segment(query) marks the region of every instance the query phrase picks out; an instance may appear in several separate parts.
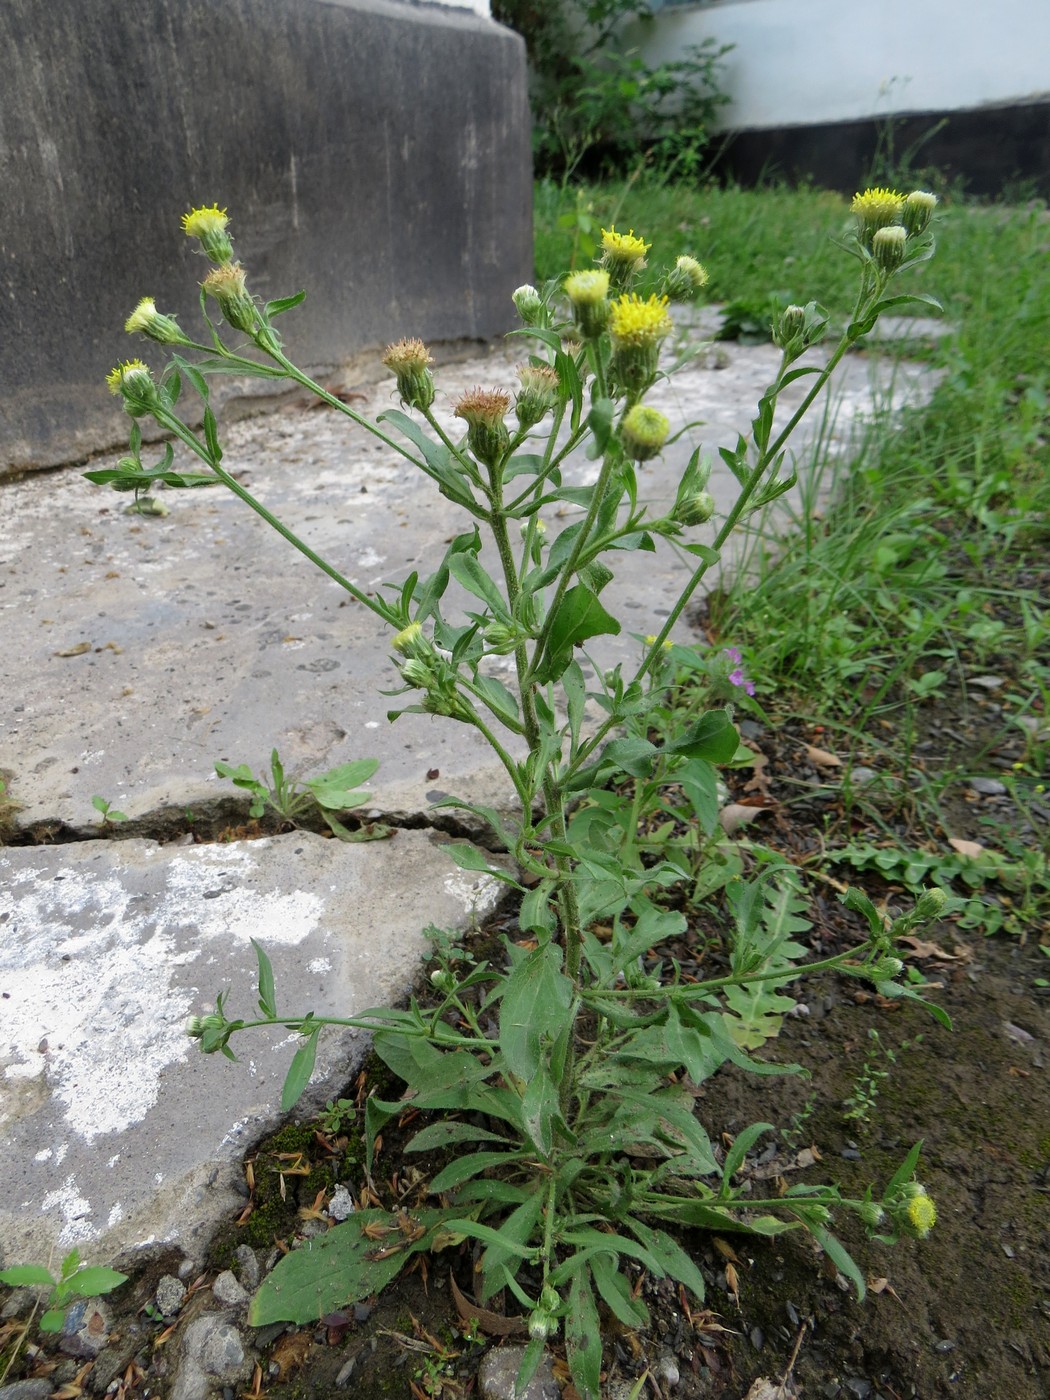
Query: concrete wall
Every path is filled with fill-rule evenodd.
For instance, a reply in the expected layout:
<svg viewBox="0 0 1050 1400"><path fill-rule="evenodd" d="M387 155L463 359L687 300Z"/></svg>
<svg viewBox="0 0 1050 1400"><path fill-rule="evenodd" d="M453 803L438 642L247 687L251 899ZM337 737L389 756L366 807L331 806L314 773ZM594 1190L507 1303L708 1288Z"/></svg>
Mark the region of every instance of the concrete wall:
<svg viewBox="0 0 1050 1400"><path fill-rule="evenodd" d="M726 59L724 72L731 103L720 114L721 125L734 130L845 122L906 112L946 112L1050 100L1050 5L1040 0L886 0L862 4L831 0L727 0L707 5L677 5L660 10L654 26L630 33L647 54L662 60L709 36L737 47Z"/></svg>
<svg viewBox="0 0 1050 1400"><path fill-rule="evenodd" d="M157 364L160 348L123 335L123 321L143 294L195 327L197 286L207 267L180 230L179 216L193 205L216 203L229 209L236 248L256 292L269 297L307 288L308 301L281 321L291 355L308 367L329 370L367 349L409 333L431 340L491 337L512 324L511 289L531 276L531 173L523 43L477 10L486 0L456 8L383 0L22 0L5 0L0 9L0 52L7 55L0 92L0 472L65 462L126 439L127 422L102 382L114 362L134 354Z"/></svg>

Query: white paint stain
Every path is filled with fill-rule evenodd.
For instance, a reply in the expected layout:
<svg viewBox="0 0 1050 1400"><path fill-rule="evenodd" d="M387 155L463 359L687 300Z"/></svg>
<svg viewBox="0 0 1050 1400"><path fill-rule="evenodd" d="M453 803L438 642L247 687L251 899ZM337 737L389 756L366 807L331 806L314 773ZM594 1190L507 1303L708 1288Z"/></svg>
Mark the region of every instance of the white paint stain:
<svg viewBox="0 0 1050 1400"><path fill-rule="evenodd" d="M0 1037L0 1054L9 1061L2 1076L10 1081L44 1077L70 1128L87 1142L142 1121L156 1102L165 1070L188 1059L192 1047L183 1028L199 997L190 989L173 985L174 970L199 956L199 948L181 952L177 944L189 926L199 930L198 942L247 943L253 937L265 945L296 946L316 929L324 906L318 895L297 891L286 894L253 891L249 886L257 865L255 853L226 847L197 860L176 859L169 865L166 886L156 899L136 898L115 875L72 869L56 880L38 868L8 869L0 893L0 911L7 913L6 937L0 944L0 967L7 997ZM222 892L209 900L201 897L214 886ZM46 1054L37 1048L44 1037L49 1042Z"/></svg>
<svg viewBox="0 0 1050 1400"><path fill-rule="evenodd" d="M45 1194L40 1205L41 1212L56 1211L61 1214L64 1224L59 1235L59 1243L64 1246L95 1237L96 1231L89 1221L92 1211L90 1202L79 1194L75 1175L69 1174L61 1187Z"/></svg>

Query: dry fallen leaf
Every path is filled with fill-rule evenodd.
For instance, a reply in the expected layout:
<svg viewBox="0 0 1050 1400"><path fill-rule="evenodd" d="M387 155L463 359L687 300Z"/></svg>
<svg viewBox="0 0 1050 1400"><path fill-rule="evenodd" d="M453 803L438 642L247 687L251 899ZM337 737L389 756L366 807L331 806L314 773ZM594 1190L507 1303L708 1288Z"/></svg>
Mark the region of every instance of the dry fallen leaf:
<svg viewBox="0 0 1050 1400"><path fill-rule="evenodd" d="M744 792L756 792L765 797L770 797L770 778L766 771L768 764L768 757L757 751L753 753L752 764L753 776L744 786Z"/></svg>
<svg viewBox="0 0 1050 1400"><path fill-rule="evenodd" d="M753 821L758 817L768 812L769 808L749 806L738 803L729 803L719 812L719 821L726 835L733 835L737 830Z"/></svg>
<svg viewBox="0 0 1050 1400"><path fill-rule="evenodd" d="M487 1336L528 1336L528 1320L522 1317L509 1317L499 1314L470 1302L460 1290L454 1279L450 1276L452 1296L460 1319L468 1326L475 1320L479 1329Z"/></svg>
<svg viewBox="0 0 1050 1400"><path fill-rule="evenodd" d="M976 859L983 854L985 848L981 843L958 838L949 838L948 844L959 854L967 858Z"/></svg>
<svg viewBox="0 0 1050 1400"><path fill-rule="evenodd" d="M291 1373L304 1367L307 1355L313 1342L313 1337L310 1330L281 1335L271 1352L271 1359L279 1368L278 1379L283 1380Z"/></svg>
<svg viewBox="0 0 1050 1400"><path fill-rule="evenodd" d="M65 658L74 657L88 653L92 650L92 643L85 641L54 653L55 656Z"/></svg>
<svg viewBox="0 0 1050 1400"><path fill-rule="evenodd" d="M810 762L817 766L826 767L837 767L842 766L842 760L835 754L822 748L810 745L804 745L805 753Z"/></svg>
<svg viewBox="0 0 1050 1400"><path fill-rule="evenodd" d="M785 1388L783 1384L771 1381L766 1378L758 1378L752 1385L743 1400L791 1400L795 1391Z"/></svg>

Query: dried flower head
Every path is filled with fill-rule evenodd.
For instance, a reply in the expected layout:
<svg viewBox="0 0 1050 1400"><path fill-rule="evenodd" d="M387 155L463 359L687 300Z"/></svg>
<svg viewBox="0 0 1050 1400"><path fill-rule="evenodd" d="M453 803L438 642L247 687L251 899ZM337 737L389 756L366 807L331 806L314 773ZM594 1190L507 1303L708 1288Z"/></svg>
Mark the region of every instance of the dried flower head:
<svg viewBox="0 0 1050 1400"><path fill-rule="evenodd" d="M226 230L229 222L226 210L213 205L193 209L182 216L183 231L189 236L198 238L206 255L217 263L227 263L232 257L232 242Z"/></svg>
<svg viewBox="0 0 1050 1400"><path fill-rule="evenodd" d="M424 412L432 405L435 395L434 383L429 367L433 360L426 345L417 338L405 338L387 347L381 362L395 373L399 396L404 404Z"/></svg>
<svg viewBox="0 0 1050 1400"><path fill-rule="evenodd" d="M477 459L490 468L496 467L509 447L509 433L503 420L510 406L510 395L500 389L486 390L476 387L462 396L454 408L455 416L464 419L468 426L468 442Z"/></svg>
<svg viewBox="0 0 1050 1400"><path fill-rule="evenodd" d="M517 371L521 386L516 398L516 413L521 429L527 429L539 422L556 403L559 386L558 374L551 366L521 365Z"/></svg>
<svg viewBox="0 0 1050 1400"><path fill-rule="evenodd" d="M205 293L215 299L229 325L251 335L256 329L258 313L254 302L246 287L246 276L244 268L238 263L225 262L212 270L202 284Z"/></svg>

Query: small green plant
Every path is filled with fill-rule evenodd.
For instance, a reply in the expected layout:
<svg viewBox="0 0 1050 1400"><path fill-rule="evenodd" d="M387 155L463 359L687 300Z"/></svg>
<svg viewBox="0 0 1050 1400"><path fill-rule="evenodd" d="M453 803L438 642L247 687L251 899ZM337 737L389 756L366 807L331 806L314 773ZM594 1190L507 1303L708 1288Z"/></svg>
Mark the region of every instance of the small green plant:
<svg viewBox="0 0 1050 1400"><path fill-rule="evenodd" d="M109 801L101 796L96 795L91 798L92 805L101 815L101 824L103 828L111 824L124 822L128 820L127 813L114 809Z"/></svg>
<svg viewBox="0 0 1050 1400"><path fill-rule="evenodd" d="M335 1100L328 1100L323 1111L318 1116L321 1130L324 1135L330 1137L338 1136L344 1128L353 1123L357 1116L357 1110L354 1101L342 1098Z"/></svg>
<svg viewBox="0 0 1050 1400"><path fill-rule="evenodd" d="M44 1310L39 1319L38 1326L42 1332L53 1333L62 1331L69 1306L78 1300L99 1297L112 1291L127 1281L127 1276L106 1267L82 1265L78 1251L75 1247L63 1259L58 1278L54 1277L49 1268L39 1265L17 1265L0 1270L0 1283L13 1288L39 1288L47 1290L43 1298ZM0 1384L5 1379L23 1342L28 1334L38 1303L34 1308L0 1378Z"/></svg>
<svg viewBox="0 0 1050 1400"><path fill-rule="evenodd" d="M884 1043L876 1029L870 1028L868 1034L869 1043L863 1064L854 1081L850 1092L843 1104L845 1121L856 1123L865 1129L869 1127L876 1112L880 1092L887 1081L900 1056L910 1049L922 1043L922 1035L903 1041L897 1051Z"/></svg>
<svg viewBox="0 0 1050 1400"><path fill-rule="evenodd" d="M0 845L10 840L16 829L16 815L23 805L12 797L6 781L0 778Z"/></svg>
<svg viewBox="0 0 1050 1400"><path fill-rule="evenodd" d="M287 775L276 748L271 753L269 783L255 776L247 763L234 766L222 761L215 762L216 773L252 795L248 815L257 821L269 812L283 824L296 827L305 816L320 815L334 834L345 842L381 839L391 834L388 827L372 823L351 831L335 814L347 812L369 801L369 793L358 786L369 780L378 768L378 760L367 759L341 764L314 778L300 780Z"/></svg>
<svg viewBox="0 0 1050 1400"><path fill-rule="evenodd" d="M786 444L848 350L871 330L882 311L915 299L891 289L897 275L932 256L932 196L872 190L854 200L856 292L844 330L823 364L798 362L826 334L829 317L816 302L785 307L774 330L781 361L745 435L720 450L736 496L720 519L707 486L711 465L697 449L685 464L674 499L656 513L645 505L644 466L668 444L671 423L645 398L662 373L659 350L674 330L669 301L694 301L707 276L693 256L681 254L647 297L635 290L651 246L635 234L602 229L600 266L514 293L526 353L517 391L470 389L453 406L463 434L452 436L432 409L438 391L423 342L403 339L385 353L402 403L373 422L317 385L287 357L273 322L304 294L258 304L233 253L224 210L193 209L183 223L213 263L200 293L208 340L196 343L146 298L127 324L173 350L160 378L133 359L108 376L133 420L130 456L88 479L124 487L225 485L359 603L387 633L408 703L387 713L421 712L473 728L490 746L516 799L514 815L454 798L446 803L483 819L513 862L513 873L466 841L444 847L455 864L515 889L521 935L481 960L455 957L437 936L431 999L343 1018L278 1013L272 965L257 943L259 1017L230 1018L225 993L189 1027L202 1052L233 1055L229 1042L257 1026L284 1026L299 1034L281 1104L294 1106L310 1079L326 1024L369 1028L377 1055L405 1086L403 1098L368 1098L363 1115L367 1171L379 1133L407 1107L428 1117L402 1149L409 1154L453 1150L428 1187L434 1205L395 1214L370 1206L281 1259L251 1303L251 1323L311 1320L382 1289L416 1253L470 1240L482 1247L477 1270L481 1301L504 1289L523 1311L531 1335L517 1383L527 1385L548 1340L563 1335L573 1382L584 1400L599 1400L602 1359L600 1304L624 1327L644 1327L649 1313L624 1270L628 1260L704 1299L703 1274L672 1232L686 1228L808 1231L863 1296L865 1277L832 1230L837 1212L853 1213L878 1240L927 1234L936 1212L914 1177L917 1145L878 1196L845 1199L834 1184L803 1184L763 1199L740 1174L769 1124L755 1122L722 1147L699 1122L693 1090L729 1062L757 1075L792 1072L748 1053L772 1040L793 1000L784 989L806 973L837 971L869 982L883 996L927 1006L893 950L900 939L944 910L940 891L923 892L909 912L891 921L855 890L844 898L865 929L853 948L813 960L796 938L808 928L796 879L777 861L717 871L729 928L726 961L688 982L666 945L690 932L675 892L684 874L674 855L642 850L607 795L632 789L650 809L676 784L713 838L719 766L749 760L727 706L698 704L683 723L664 707L666 643L741 518L794 486ZM465 516L434 570L366 594L271 515L225 467L208 379L227 370L305 386L424 474ZM687 580L634 667L581 667L589 641L623 631L604 592L623 553L671 544L690 564ZM138 420L148 415L201 462L204 472L175 469L173 446L145 467ZM219 771L286 816L295 797L274 754L271 786L225 764ZM750 700L742 655L725 653L710 680ZM564 467L576 451L600 464L586 486L567 482ZM781 410L781 393L795 383L805 390L797 407ZM184 388L196 394L199 408L179 409ZM222 333L208 312L215 301L227 323Z"/></svg>

